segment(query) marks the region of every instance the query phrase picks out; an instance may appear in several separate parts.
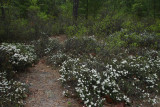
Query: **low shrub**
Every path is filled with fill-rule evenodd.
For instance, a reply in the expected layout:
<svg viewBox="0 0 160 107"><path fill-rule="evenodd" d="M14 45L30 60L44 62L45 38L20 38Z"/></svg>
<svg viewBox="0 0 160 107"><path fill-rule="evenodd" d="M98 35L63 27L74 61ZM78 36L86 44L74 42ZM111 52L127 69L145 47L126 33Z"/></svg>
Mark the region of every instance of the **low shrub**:
<svg viewBox="0 0 160 107"><path fill-rule="evenodd" d="M63 47L57 39L53 39L45 37L43 37L37 41L34 41L33 44L34 44L36 53L38 57L43 57L43 56L51 54L59 50Z"/></svg>
<svg viewBox="0 0 160 107"><path fill-rule="evenodd" d="M95 53L98 51L95 49L99 48L99 44L98 42L94 37L94 36L90 37L84 37L80 38L76 37L71 38L65 41L64 48L65 48L65 52L68 52L76 54L80 54L91 53Z"/></svg>
<svg viewBox="0 0 160 107"><path fill-rule="evenodd" d="M77 37L87 36L89 32L88 28L84 25L86 24L80 23L76 26L77 25L73 25L66 27L65 31L66 35L67 35L71 38L76 36Z"/></svg>
<svg viewBox="0 0 160 107"><path fill-rule="evenodd" d="M77 28L74 24L73 26L67 26L65 29L65 34L66 34L70 37L72 37L76 34Z"/></svg>
<svg viewBox="0 0 160 107"><path fill-rule="evenodd" d="M28 45L17 43L2 43L0 46L0 52L1 63L2 69L7 70L7 69L12 70L19 71L23 70L28 67L31 66L32 66L32 64L36 61L37 57L35 54L34 47L32 45Z"/></svg>
<svg viewBox="0 0 160 107"><path fill-rule="evenodd" d="M160 35L160 20L158 19L156 19L155 23L148 27L148 28L151 32L155 32Z"/></svg>
<svg viewBox="0 0 160 107"><path fill-rule="evenodd" d="M48 42L49 44L49 39L48 41L47 37L44 37L40 38L40 39L36 41L32 41L32 45L33 44L35 48L34 48L36 53L39 58L43 57L45 55L45 51L44 51L47 47Z"/></svg>
<svg viewBox="0 0 160 107"><path fill-rule="evenodd" d="M45 51L45 54L48 54L46 55L54 53L62 49L63 45L62 47L62 43L61 45L60 42L56 39L52 39L50 38L48 42L47 47L44 51Z"/></svg>
<svg viewBox="0 0 160 107"><path fill-rule="evenodd" d="M108 49L116 49L124 47L124 48L133 47L139 48L139 47L143 48L141 47L145 48L144 47L155 49L158 50L156 49L160 49L160 41L159 43L160 39L159 36L154 33L150 33L146 31L144 31L140 33L134 33L130 32L130 34L127 29L121 29L121 31L116 32L110 35L106 38L106 42Z"/></svg>
<svg viewBox="0 0 160 107"><path fill-rule="evenodd" d="M7 75L6 72L0 72L0 106L3 107L23 107L24 103L24 98L26 98L26 91L25 84L17 81L11 80L7 80L6 75Z"/></svg>
<svg viewBox="0 0 160 107"><path fill-rule="evenodd" d="M110 15L107 16L102 20L97 21L93 26L93 28L92 26L93 32L96 36L101 38L102 37L106 37L115 32L120 30L121 28L122 21L119 17L113 16L108 16Z"/></svg>
<svg viewBox="0 0 160 107"><path fill-rule="evenodd" d="M135 102L139 105L145 103L153 105L157 103L157 98L158 86L159 76L158 78L160 67L160 60L158 56L157 55L156 59L149 57L150 55L146 57L140 56L135 56L131 55L127 57L125 57L120 53L117 57L113 58L109 58L112 59L106 63L106 64L100 61L93 57L94 58L85 59L87 58L82 59L78 58L70 58L62 63L62 65L60 71L59 71L61 75L60 79L63 83L68 85L72 87L77 93L86 106L91 107L102 107L105 100L108 100L108 96L114 102L124 102L127 104L135 104ZM139 102L139 101L143 101L144 102Z"/></svg>
<svg viewBox="0 0 160 107"><path fill-rule="evenodd" d="M107 39L106 41L106 45L105 48L106 46L111 53L113 50L120 50L121 48L126 46L126 42L125 41L121 39L121 35L117 34L119 33L113 33L115 34L111 34Z"/></svg>
<svg viewBox="0 0 160 107"><path fill-rule="evenodd" d="M145 47L149 47L155 49L160 49L160 37L154 33L153 33L144 32L140 34L141 38L142 38L139 45Z"/></svg>
<svg viewBox="0 0 160 107"><path fill-rule="evenodd" d="M140 22L139 20L139 22L132 20L127 20L129 21L125 21L122 25L122 26L124 29L128 29L130 32L134 32L139 33L144 32L144 31L146 28L146 23Z"/></svg>
<svg viewBox="0 0 160 107"><path fill-rule="evenodd" d="M61 51L58 51L58 52L49 56L47 60L48 64L50 64L56 66L61 66L63 62L69 58L69 56Z"/></svg>

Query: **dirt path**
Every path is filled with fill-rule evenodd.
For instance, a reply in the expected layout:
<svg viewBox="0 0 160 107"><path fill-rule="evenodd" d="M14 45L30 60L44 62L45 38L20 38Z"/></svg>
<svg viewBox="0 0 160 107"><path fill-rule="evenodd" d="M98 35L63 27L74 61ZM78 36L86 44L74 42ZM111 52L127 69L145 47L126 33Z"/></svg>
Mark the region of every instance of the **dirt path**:
<svg viewBox="0 0 160 107"><path fill-rule="evenodd" d="M65 35L61 35L57 36L52 36L49 38L53 39L57 39L61 42L59 43L64 43L64 42L67 38L67 36Z"/></svg>
<svg viewBox="0 0 160 107"><path fill-rule="evenodd" d="M49 66L46 65L44 61L45 60L41 60L37 65L29 70L30 71L25 74L22 74L22 76L20 76L21 81L25 82L28 86L29 84L29 89L30 93L27 99L26 98L26 103L25 107L81 107L75 99L67 98L62 95L64 89L63 88L60 82L60 81L56 80L60 77L59 76L58 70L54 70Z"/></svg>

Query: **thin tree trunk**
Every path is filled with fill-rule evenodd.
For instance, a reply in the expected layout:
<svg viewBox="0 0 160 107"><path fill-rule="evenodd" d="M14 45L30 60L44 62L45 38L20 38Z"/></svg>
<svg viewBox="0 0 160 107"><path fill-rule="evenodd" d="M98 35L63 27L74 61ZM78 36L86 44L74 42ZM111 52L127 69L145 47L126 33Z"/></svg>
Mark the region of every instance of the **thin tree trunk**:
<svg viewBox="0 0 160 107"><path fill-rule="evenodd" d="M5 20L5 9L3 8L3 4L2 0L0 0L1 6L2 19L3 20Z"/></svg>
<svg viewBox="0 0 160 107"><path fill-rule="evenodd" d="M156 1L154 0L154 8L153 6L154 10L154 20L156 16Z"/></svg>
<svg viewBox="0 0 160 107"><path fill-rule="evenodd" d="M89 6L88 8L89 4L89 2L90 1L86 0L87 1L86 6L86 18L88 21L88 14Z"/></svg>
<svg viewBox="0 0 160 107"><path fill-rule="evenodd" d="M78 10L79 4L79 0L73 0L73 16L75 21L77 21L78 15Z"/></svg>

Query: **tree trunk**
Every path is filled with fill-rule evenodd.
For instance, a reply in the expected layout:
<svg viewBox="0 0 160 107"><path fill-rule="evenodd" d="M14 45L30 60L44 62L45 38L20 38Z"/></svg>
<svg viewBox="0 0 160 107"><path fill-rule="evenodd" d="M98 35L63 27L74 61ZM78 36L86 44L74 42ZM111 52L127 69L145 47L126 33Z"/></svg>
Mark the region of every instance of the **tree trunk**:
<svg viewBox="0 0 160 107"><path fill-rule="evenodd" d="M0 0L1 6L2 19L3 20L5 20L5 9L4 9L2 0Z"/></svg>
<svg viewBox="0 0 160 107"><path fill-rule="evenodd" d="M87 4L86 2L86 18L88 21L88 14L89 6L88 8L89 4L89 2L90 1L86 0Z"/></svg>
<svg viewBox="0 0 160 107"><path fill-rule="evenodd" d="M154 6L153 4L154 8L153 6L154 10L154 20L156 16L156 1L154 0Z"/></svg>
<svg viewBox="0 0 160 107"><path fill-rule="evenodd" d="M78 10L79 4L79 0L73 0L73 17L75 21L77 21L78 15Z"/></svg>

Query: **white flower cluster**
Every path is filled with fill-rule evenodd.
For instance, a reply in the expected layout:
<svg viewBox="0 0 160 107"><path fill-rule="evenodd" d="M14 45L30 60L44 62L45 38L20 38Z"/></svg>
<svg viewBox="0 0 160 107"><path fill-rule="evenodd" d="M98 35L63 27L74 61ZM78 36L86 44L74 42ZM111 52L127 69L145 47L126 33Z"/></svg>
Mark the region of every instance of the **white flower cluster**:
<svg viewBox="0 0 160 107"><path fill-rule="evenodd" d="M77 84L75 88L76 92L78 93L80 97L84 102L84 104L88 106L89 107L99 107L103 106L103 101L104 103L105 99L103 96L100 95L108 95L112 96L113 95L111 94L116 95L116 100L123 101L127 101L125 102L129 103L129 98L128 98L124 95L120 93L118 85L113 78L114 77L115 77L114 73L113 73L109 71L102 71L101 73L99 72L95 69L89 69L87 64L84 64L80 63L80 59L76 58L78 59L70 59L66 61L63 62L61 70L60 69L61 76L60 80L63 82L73 81L78 83Z"/></svg>
<svg viewBox="0 0 160 107"><path fill-rule="evenodd" d="M22 106L24 104L23 99L25 98L26 88L24 88L25 84L17 81L9 80L6 79L6 72L0 72L0 103L1 101L0 105L3 107L16 105L18 106ZM11 104L13 105L10 105Z"/></svg>
<svg viewBox="0 0 160 107"><path fill-rule="evenodd" d="M68 60L64 61L61 67L60 72L61 75L60 80L64 83L70 82L71 81L77 84L75 85L77 86L73 86L80 97L86 106L91 107L102 107L105 100L105 96L109 96L114 100L119 102L124 101L127 103L131 103L133 98L139 98L139 99L152 104L156 104L157 103L157 99L156 92L158 92L157 87L158 78L157 73L159 73L160 69L160 58L158 57L155 59L150 58L152 57L145 58L141 56L137 57L133 56L128 56L130 57L119 60L121 59L112 58L114 59L110 63L106 64L102 64L95 60L93 61L89 59L81 60L78 58L68 58Z"/></svg>
<svg viewBox="0 0 160 107"><path fill-rule="evenodd" d="M22 64L23 63L24 65L31 64L34 62L37 57L35 54L35 52L33 46L29 45L26 45L18 43L13 44L7 43L2 43L2 45L0 45L0 51L5 52L7 57L7 55L9 56L9 60L8 60L11 64L16 65Z"/></svg>
<svg viewBox="0 0 160 107"><path fill-rule="evenodd" d="M66 59L67 61L67 58L70 58L68 55L60 51L57 52L57 53L49 56L48 58L48 62L51 64L60 66Z"/></svg>

